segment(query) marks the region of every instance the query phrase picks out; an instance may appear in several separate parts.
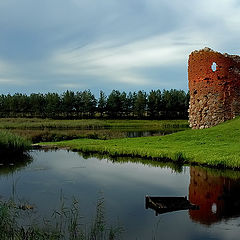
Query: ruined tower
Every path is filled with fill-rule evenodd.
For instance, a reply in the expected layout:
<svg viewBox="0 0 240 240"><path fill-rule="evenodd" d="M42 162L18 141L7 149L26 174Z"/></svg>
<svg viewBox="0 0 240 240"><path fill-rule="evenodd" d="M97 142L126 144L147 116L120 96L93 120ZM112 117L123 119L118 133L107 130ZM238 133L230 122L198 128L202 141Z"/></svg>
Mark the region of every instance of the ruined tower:
<svg viewBox="0 0 240 240"><path fill-rule="evenodd" d="M223 54L214 51L209 48L205 48L201 50L192 52L189 57L188 66L188 73L190 97L189 114L189 120L190 126L194 129L209 128L227 120L231 119L240 114L240 56L235 55Z"/></svg>

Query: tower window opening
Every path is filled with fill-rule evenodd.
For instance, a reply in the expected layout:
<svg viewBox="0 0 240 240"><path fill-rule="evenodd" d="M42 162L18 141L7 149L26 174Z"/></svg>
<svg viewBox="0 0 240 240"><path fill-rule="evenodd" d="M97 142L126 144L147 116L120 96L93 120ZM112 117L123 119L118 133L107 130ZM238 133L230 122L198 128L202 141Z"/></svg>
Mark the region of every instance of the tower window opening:
<svg viewBox="0 0 240 240"><path fill-rule="evenodd" d="M211 66L212 71L215 72L217 70L217 66L216 62L213 62Z"/></svg>

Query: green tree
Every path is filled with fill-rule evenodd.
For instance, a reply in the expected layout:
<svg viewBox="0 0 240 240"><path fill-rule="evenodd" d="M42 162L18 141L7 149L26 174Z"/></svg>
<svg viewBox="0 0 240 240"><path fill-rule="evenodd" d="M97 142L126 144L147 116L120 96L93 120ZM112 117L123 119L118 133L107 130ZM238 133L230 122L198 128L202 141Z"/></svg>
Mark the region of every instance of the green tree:
<svg viewBox="0 0 240 240"><path fill-rule="evenodd" d="M147 100L147 96L146 92L142 91L138 91L138 93L136 95L134 103L134 108L135 114L136 114L138 118L141 118L145 116Z"/></svg>
<svg viewBox="0 0 240 240"><path fill-rule="evenodd" d="M113 90L110 94L107 99L107 104L106 108L109 116L115 118L119 116L119 113L122 113L122 106L121 93L117 90Z"/></svg>
<svg viewBox="0 0 240 240"><path fill-rule="evenodd" d="M68 119L71 115L72 118L74 112L76 111L75 106L75 93L72 91L67 90L67 91L62 94L62 111L67 117Z"/></svg>
<svg viewBox="0 0 240 240"><path fill-rule="evenodd" d="M90 90L86 90L82 92L82 99L83 107L82 105L83 113L86 117L93 117L95 113L96 109L97 101L95 97L91 92Z"/></svg>
<svg viewBox="0 0 240 240"><path fill-rule="evenodd" d="M58 117L61 109L61 101L60 96L56 93L48 93L46 94L45 95L45 102L46 102L44 115L47 117L51 118L55 118Z"/></svg>
<svg viewBox="0 0 240 240"><path fill-rule="evenodd" d="M31 117L44 117L44 114L45 110L44 110L46 103L44 95L39 93L38 94L34 93L32 93L29 97L29 105L30 105L29 109Z"/></svg>
<svg viewBox="0 0 240 240"><path fill-rule="evenodd" d="M127 96L126 97L125 107L126 111L125 109L126 113L126 116L133 116L134 114L133 115L134 108L134 104L135 100L133 95L132 92L129 92Z"/></svg>
<svg viewBox="0 0 240 240"><path fill-rule="evenodd" d="M103 117L103 114L106 110L107 101L107 97L103 91L101 89L100 94L98 101L97 107L99 114L100 112L101 117Z"/></svg>
<svg viewBox="0 0 240 240"><path fill-rule="evenodd" d="M154 91L156 90L151 90L149 94L148 93L147 102L147 110L150 117L151 118L158 118L159 116L159 114L162 108L162 99L161 92L160 90Z"/></svg>

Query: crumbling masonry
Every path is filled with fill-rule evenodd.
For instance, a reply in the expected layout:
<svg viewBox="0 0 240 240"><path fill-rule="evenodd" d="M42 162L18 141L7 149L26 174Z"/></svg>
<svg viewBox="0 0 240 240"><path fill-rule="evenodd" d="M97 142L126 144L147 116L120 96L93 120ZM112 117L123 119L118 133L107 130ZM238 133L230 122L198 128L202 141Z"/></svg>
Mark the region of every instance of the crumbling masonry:
<svg viewBox="0 0 240 240"><path fill-rule="evenodd" d="M227 120L235 118L235 116L240 115L240 56L234 55L223 54L214 51L209 48L205 48L201 50L192 52L189 57L188 68L189 89L190 93L189 116L190 127L196 129L209 128Z"/></svg>

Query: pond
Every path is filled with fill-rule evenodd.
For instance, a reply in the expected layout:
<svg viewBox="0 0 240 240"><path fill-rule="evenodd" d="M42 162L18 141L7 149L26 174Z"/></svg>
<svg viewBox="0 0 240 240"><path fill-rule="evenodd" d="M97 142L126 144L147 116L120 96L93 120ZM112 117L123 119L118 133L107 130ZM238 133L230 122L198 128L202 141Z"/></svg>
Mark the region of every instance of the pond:
<svg viewBox="0 0 240 240"><path fill-rule="evenodd" d="M0 194L2 199L7 199L12 196L14 188L14 197L33 204L41 215L46 216L59 205L61 192L65 197L65 201L70 201L73 196L79 200L82 215L87 219L94 215L96 203L99 196L104 196L107 222L118 222L124 229L121 239L186 239L239 239L240 231L240 173L235 171L220 171L198 167L182 167L134 159L126 159L122 158L113 160L106 157L84 156L79 153L60 150L56 151L34 151L30 153L32 160L24 165L0 166ZM200 210L185 210L167 213L156 216L154 210L145 208L145 195L156 196L186 196L193 203L199 206Z"/></svg>

